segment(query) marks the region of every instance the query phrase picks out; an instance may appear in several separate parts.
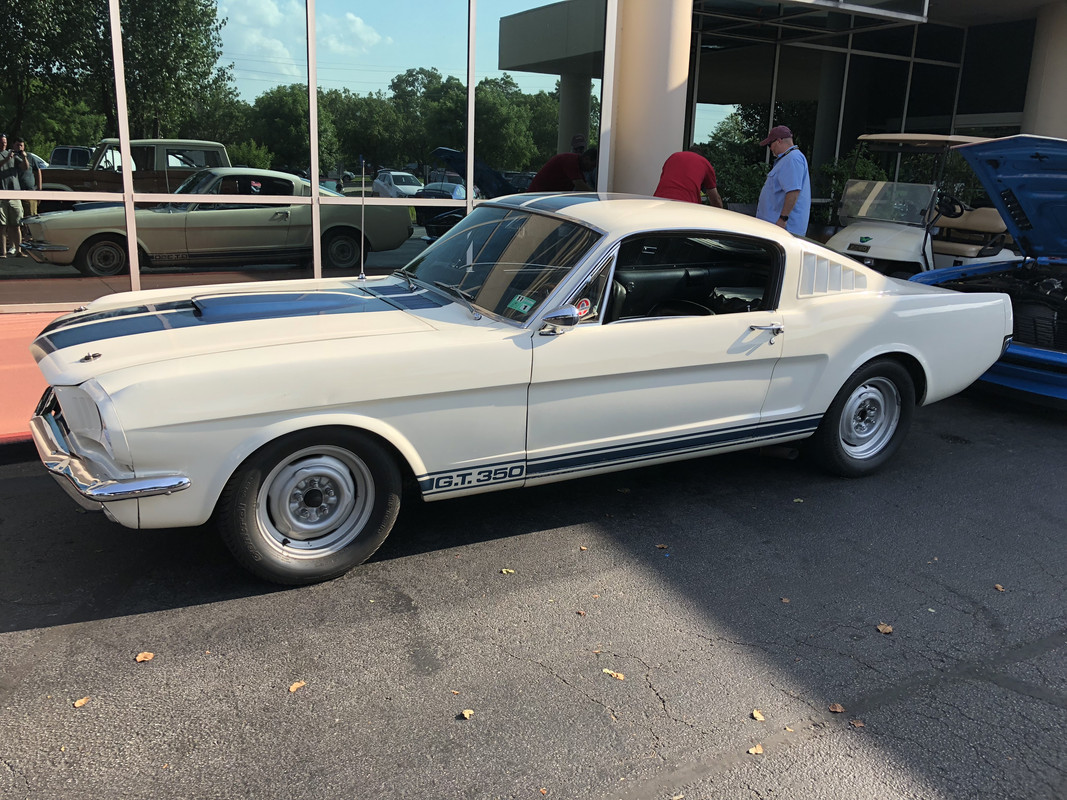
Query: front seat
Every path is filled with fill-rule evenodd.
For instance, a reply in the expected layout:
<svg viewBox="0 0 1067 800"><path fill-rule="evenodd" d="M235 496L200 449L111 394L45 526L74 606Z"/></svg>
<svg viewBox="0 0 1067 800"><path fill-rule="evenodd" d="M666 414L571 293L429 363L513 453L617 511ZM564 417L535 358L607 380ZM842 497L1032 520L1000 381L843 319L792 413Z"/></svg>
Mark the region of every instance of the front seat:
<svg viewBox="0 0 1067 800"><path fill-rule="evenodd" d="M606 311L604 315L604 323L608 324L619 320L622 316L623 311L627 296L627 290L623 283L616 279L613 279L607 305Z"/></svg>

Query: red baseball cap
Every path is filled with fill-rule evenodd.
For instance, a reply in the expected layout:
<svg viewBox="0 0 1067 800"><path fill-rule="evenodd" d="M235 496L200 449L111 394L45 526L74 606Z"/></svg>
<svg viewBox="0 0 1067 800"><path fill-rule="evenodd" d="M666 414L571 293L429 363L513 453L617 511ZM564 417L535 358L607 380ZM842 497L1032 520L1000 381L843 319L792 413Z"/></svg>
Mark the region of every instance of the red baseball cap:
<svg viewBox="0 0 1067 800"><path fill-rule="evenodd" d="M781 139L792 138L794 137L791 131L787 126L781 125L772 128L769 132L767 138L760 142L760 146L767 146L773 142Z"/></svg>

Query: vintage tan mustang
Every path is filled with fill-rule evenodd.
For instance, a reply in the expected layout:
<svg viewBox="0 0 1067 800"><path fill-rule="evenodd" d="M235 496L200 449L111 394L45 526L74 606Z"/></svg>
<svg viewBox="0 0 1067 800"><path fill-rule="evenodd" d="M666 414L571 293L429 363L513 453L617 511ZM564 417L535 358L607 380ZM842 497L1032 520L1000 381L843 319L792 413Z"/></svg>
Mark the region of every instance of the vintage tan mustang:
<svg viewBox="0 0 1067 800"><path fill-rule="evenodd" d="M312 221L310 204L285 204L284 197L312 195L309 181L287 173L245 168L218 167L195 172L178 188L175 202L135 211L141 262L150 267L218 265L242 266L253 264L311 264L312 255ZM128 270L125 212L121 204L50 213L24 219L22 250L40 263L72 265L87 275L104 276L120 274ZM354 204L321 206L321 237L324 267L351 270L359 268L362 248L372 252L396 249L411 236L413 228L407 206L365 206ZM263 204L226 205L221 200L238 195L263 197ZM318 190L322 196L343 196L321 185Z"/></svg>

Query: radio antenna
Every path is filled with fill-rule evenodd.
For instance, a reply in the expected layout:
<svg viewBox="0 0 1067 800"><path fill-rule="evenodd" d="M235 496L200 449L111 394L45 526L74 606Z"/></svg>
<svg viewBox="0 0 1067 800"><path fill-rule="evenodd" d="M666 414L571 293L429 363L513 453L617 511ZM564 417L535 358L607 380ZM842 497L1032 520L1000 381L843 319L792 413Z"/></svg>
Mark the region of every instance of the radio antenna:
<svg viewBox="0 0 1067 800"><path fill-rule="evenodd" d="M364 234L365 228L366 189L365 182L365 162L361 155L361 174L360 178L361 190L361 218L360 231L361 239L359 243L359 249L360 271L358 281L365 283L366 279L364 268L365 249L364 245L366 238Z"/></svg>

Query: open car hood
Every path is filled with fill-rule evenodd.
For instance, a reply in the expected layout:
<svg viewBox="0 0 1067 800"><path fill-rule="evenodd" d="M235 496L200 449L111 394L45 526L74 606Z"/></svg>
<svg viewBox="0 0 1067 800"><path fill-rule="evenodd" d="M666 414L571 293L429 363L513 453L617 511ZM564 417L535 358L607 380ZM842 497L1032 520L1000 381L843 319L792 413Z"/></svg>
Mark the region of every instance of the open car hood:
<svg viewBox="0 0 1067 800"><path fill-rule="evenodd" d="M1067 140L1027 135L1018 135L974 144L962 145L956 148L972 167L986 189L1006 224L1008 231L1026 256L1038 258L1067 258Z"/></svg>

